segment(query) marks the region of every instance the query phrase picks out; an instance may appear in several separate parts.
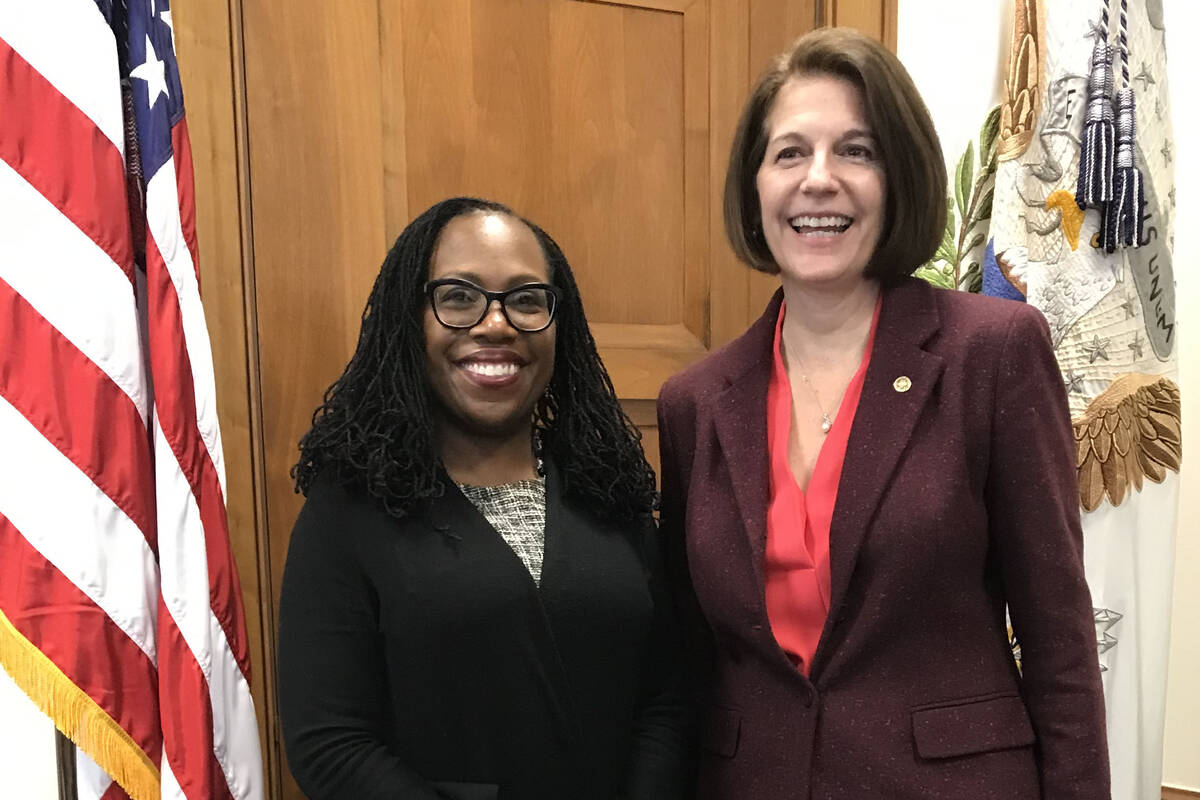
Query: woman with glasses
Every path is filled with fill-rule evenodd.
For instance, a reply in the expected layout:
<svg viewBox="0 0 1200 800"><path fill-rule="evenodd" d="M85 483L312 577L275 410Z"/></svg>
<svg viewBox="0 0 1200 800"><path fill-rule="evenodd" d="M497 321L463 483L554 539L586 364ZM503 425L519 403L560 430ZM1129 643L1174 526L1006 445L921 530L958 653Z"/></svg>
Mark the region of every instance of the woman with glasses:
<svg viewBox="0 0 1200 800"><path fill-rule="evenodd" d="M543 230L495 203L460 197L432 206L403 231L388 254L368 300L356 353L317 411L292 475L307 499L293 532L282 587L279 654L279 693L288 761L301 788L314 800L477 798L539 800L677 797L681 770L681 707L674 689L675 641L653 538L654 476L641 451L638 432L623 412L590 336L575 281L559 247Z"/></svg>

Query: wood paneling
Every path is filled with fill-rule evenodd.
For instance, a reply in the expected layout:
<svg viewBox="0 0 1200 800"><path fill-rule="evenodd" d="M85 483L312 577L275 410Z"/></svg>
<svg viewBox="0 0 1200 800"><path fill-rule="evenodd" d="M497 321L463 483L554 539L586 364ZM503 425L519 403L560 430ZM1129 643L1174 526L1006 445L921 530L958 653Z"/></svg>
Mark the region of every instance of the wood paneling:
<svg viewBox="0 0 1200 800"><path fill-rule="evenodd" d="M1164 786L1162 790L1162 800L1192 800L1192 798L1200 798L1200 791L1194 790L1169 787Z"/></svg>
<svg viewBox="0 0 1200 800"><path fill-rule="evenodd" d="M725 238L722 199L724 180L736 123L750 85L749 58L749 16L747 3L718 2L713 3L709 17L709 36L711 59L709 70L709 101L710 127L707 243L711 267L711 289L707 304L711 322L711 346L715 347L731 340L744 331L750 312L746 270L733 255Z"/></svg>
<svg viewBox="0 0 1200 800"><path fill-rule="evenodd" d="M752 79L756 79L767 67L773 58L781 52L793 41L808 31L825 24L823 4L818 0L756 0L750 4L750 51Z"/></svg>
<svg viewBox="0 0 1200 800"><path fill-rule="evenodd" d="M897 0L836 0L832 5L832 24L841 27L852 27L870 35L886 44L894 50L896 46L896 34Z"/></svg>
<svg viewBox="0 0 1200 800"><path fill-rule="evenodd" d="M389 233L395 235L413 213L450 194L468 194L503 200L542 225L558 239L574 268L601 351L622 396L652 398L664 378L703 355L711 338L707 325L708 272L706 170L709 141L706 3L590 3L538 0L501 4L479 0L410 0L385 11L384 29L392 34L390 64L403 78L385 103L404 106L405 130L392 126L384 136L391 174L405 176L388 183L388 192L405 192L403 199L387 197Z"/></svg>

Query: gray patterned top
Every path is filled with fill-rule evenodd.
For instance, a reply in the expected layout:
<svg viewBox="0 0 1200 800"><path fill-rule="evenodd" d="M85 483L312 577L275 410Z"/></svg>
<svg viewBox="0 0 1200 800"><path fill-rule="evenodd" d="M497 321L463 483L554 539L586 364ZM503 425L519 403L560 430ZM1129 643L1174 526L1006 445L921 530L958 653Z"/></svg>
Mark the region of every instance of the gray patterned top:
<svg viewBox="0 0 1200 800"><path fill-rule="evenodd" d="M461 491L500 534L524 564L539 587L544 553L545 505L545 478L530 480L522 480L496 486L475 486L458 484Z"/></svg>

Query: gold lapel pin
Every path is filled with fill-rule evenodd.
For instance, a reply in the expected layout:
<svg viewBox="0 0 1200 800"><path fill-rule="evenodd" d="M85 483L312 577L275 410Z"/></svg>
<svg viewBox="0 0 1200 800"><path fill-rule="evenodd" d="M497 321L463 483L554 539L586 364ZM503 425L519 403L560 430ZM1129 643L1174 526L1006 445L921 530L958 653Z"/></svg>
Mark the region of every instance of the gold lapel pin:
<svg viewBox="0 0 1200 800"><path fill-rule="evenodd" d="M903 393L908 391L912 385L912 380L907 376L903 375L896 378L893 383L893 387L896 392Z"/></svg>

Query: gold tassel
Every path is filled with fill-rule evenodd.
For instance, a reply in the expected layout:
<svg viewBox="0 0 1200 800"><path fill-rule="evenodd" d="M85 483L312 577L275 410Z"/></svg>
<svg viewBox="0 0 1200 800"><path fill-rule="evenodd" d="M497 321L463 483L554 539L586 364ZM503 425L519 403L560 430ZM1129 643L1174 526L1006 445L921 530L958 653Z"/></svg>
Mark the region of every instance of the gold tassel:
<svg viewBox="0 0 1200 800"><path fill-rule="evenodd" d="M133 800L159 800L161 793L160 771L147 755L119 724L85 692L72 682L54 663L15 628L4 613L0 610L0 666L54 724L126 791Z"/></svg>

